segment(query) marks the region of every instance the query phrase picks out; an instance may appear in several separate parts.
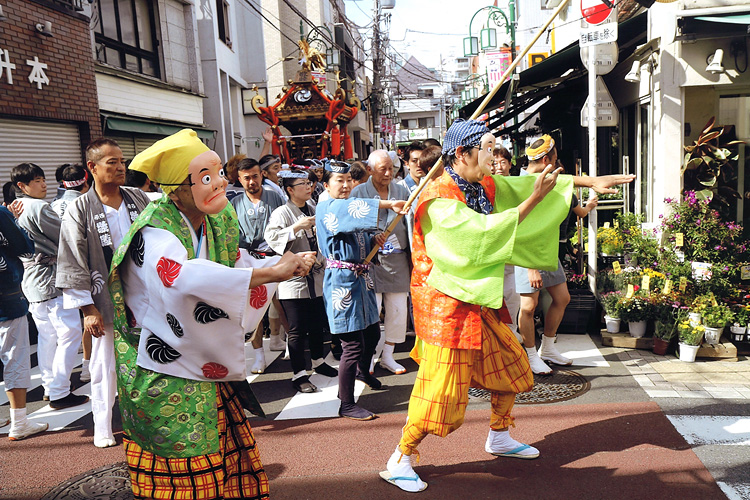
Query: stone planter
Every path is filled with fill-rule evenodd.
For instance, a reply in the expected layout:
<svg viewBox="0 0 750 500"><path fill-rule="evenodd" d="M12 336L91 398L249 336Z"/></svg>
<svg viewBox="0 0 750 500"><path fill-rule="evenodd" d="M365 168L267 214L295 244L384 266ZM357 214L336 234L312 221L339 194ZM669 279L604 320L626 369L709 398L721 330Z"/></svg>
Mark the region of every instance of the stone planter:
<svg viewBox="0 0 750 500"><path fill-rule="evenodd" d="M679 345L679 360L686 362L694 362L696 358L697 353L700 346L696 346L690 345L680 342Z"/></svg>
<svg viewBox="0 0 750 500"><path fill-rule="evenodd" d="M707 327L706 325L704 337L706 342L711 345L715 345L720 343L720 340L724 327L719 328Z"/></svg>
<svg viewBox="0 0 750 500"><path fill-rule="evenodd" d="M614 318L606 315L604 316L606 327L607 332L612 333L619 333L620 329L621 320L618 318Z"/></svg>
<svg viewBox="0 0 750 500"><path fill-rule="evenodd" d="M737 342L741 342L745 340L746 332L746 327L742 326L743 327L737 326L730 326L730 330L733 341Z"/></svg>
<svg viewBox="0 0 750 500"><path fill-rule="evenodd" d="M635 322L628 322L628 326L631 337L640 338L644 336L646 332L647 324L647 320Z"/></svg>

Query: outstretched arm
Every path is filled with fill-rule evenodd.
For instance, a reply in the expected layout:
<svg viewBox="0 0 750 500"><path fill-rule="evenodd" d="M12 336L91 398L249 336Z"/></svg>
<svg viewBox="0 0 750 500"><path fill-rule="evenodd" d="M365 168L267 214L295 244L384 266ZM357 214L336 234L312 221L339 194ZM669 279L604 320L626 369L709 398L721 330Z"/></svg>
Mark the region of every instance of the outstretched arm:
<svg viewBox="0 0 750 500"><path fill-rule="evenodd" d="M574 183L576 187L587 187L592 189L599 194L613 194L618 191L612 187L632 182L636 176L631 174L615 174L613 175L599 176L595 177L587 176L574 176Z"/></svg>

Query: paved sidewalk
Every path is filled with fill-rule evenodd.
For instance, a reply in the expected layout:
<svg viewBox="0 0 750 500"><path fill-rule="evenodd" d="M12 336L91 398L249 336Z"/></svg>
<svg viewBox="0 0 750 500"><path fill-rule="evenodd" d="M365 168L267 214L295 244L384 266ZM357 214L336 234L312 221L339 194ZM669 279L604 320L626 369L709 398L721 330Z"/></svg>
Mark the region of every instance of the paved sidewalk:
<svg viewBox="0 0 750 500"><path fill-rule="evenodd" d="M698 360L693 363L680 361L675 355L660 356L644 350L616 348L618 358L650 397L655 398L683 398L750 399L750 360L745 356L740 356L738 361Z"/></svg>

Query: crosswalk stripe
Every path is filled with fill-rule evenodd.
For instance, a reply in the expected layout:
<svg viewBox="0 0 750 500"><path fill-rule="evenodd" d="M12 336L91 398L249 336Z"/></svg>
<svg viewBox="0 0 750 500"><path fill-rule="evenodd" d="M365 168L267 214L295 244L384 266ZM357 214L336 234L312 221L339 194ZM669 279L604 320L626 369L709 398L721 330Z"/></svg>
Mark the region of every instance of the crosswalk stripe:
<svg viewBox="0 0 750 500"><path fill-rule="evenodd" d="M666 415L681 435L683 435L688 443L694 446L699 445L739 445L746 446L750 445L750 418L743 416L706 416L684 415Z"/></svg>
<svg viewBox="0 0 750 500"><path fill-rule="evenodd" d="M573 360L572 366L610 367L610 365L604 358L596 345L587 334L557 334L558 339L556 346L563 356Z"/></svg>

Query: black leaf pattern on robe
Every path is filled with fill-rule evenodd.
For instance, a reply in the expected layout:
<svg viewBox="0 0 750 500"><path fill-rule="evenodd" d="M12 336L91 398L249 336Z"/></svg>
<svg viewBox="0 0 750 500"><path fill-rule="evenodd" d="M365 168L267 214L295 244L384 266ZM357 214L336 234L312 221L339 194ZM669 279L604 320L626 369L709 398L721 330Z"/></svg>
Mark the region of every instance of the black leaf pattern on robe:
<svg viewBox="0 0 750 500"><path fill-rule="evenodd" d="M181 357L181 353L180 353L165 342L153 334L147 339L146 350L150 357L156 362L162 364L166 364L172 362Z"/></svg>
<svg viewBox="0 0 750 500"><path fill-rule="evenodd" d="M132 259L136 266L143 267L144 261L145 243L140 231L135 233L133 237L129 248L129 252Z"/></svg>
<svg viewBox="0 0 750 500"><path fill-rule="evenodd" d="M205 324L215 321L221 318L229 319L229 317L224 310L211 306L204 302L199 302L195 305L194 314L195 319L198 323Z"/></svg>
<svg viewBox="0 0 750 500"><path fill-rule="evenodd" d="M184 332L177 318L169 313L166 313L166 319L168 324L175 335L179 338L183 337Z"/></svg>

